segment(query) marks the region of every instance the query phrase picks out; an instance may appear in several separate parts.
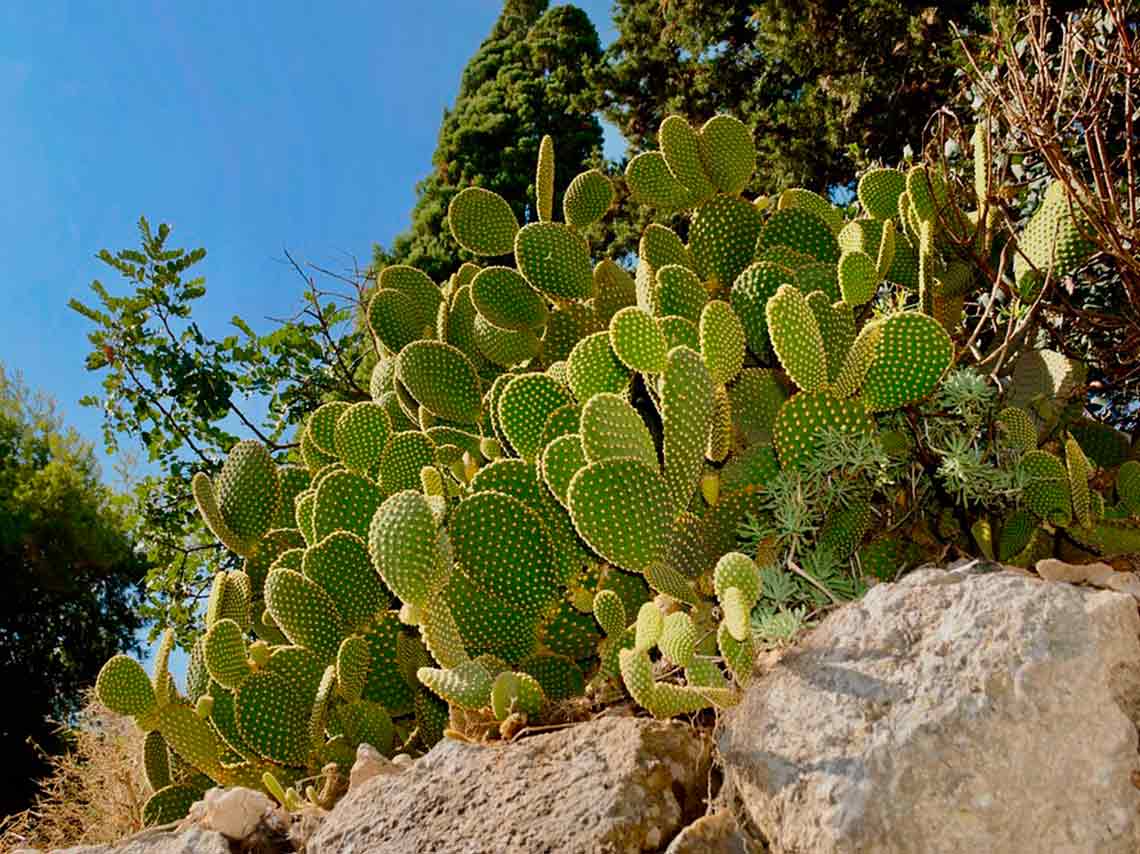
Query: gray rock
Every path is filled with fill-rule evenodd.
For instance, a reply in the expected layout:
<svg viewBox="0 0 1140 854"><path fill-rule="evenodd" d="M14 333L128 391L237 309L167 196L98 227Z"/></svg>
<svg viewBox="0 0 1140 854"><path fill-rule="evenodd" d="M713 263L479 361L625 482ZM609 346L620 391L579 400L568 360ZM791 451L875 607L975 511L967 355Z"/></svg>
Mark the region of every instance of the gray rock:
<svg viewBox="0 0 1140 854"><path fill-rule="evenodd" d="M687 820L703 812L710 755L708 740L682 722L610 717L502 745L473 745L447 739L399 775L375 777L343 798L308 845L308 854L362 854L366 852L456 854L577 854L620 854L660 850Z"/></svg>
<svg viewBox="0 0 1140 854"><path fill-rule="evenodd" d="M146 830L114 845L94 846L80 846L55 851L51 854L231 854L231 848L225 837L217 832L194 827L178 832L151 830Z"/></svg>
<svg viewBox="0 0 1140 854"><path fill-rule="evenodd" d="M1010 572L978 574L924 570L896 584L877 586L862 600L835 613L749 689L741 705L730 712L718 740L727 780L774 852L999 852L1131 852L1140 851L1140 791L1133 782L1140 769L1136 723L1140 718L1140 627L1135 600L1125 595L1044 582Z"/></svg>

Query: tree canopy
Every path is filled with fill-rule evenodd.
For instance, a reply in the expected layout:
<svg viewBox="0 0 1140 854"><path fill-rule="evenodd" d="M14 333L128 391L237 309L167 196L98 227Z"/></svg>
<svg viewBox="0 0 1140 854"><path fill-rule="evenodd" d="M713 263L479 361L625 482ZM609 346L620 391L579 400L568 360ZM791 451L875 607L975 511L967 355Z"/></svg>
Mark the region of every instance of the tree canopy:
<svg viewBox="0 0 1140 854"><path fill-rule="evenodd" d="M123 502L102 484L91 446L62 424L48 400L35 395L0 365L0 560L6 585L0 601L0 680L14 690L0 712L0 752L5 758L0 776L0 813L17 811L27 805L38 776L46 770L34 745L47 749L58 747L54 722L66 721L82 702L82 689L92 684L105 658L119 651L137 649L136 634L143 623L137 609L147 564L132 542L130 518Z"/></svg>

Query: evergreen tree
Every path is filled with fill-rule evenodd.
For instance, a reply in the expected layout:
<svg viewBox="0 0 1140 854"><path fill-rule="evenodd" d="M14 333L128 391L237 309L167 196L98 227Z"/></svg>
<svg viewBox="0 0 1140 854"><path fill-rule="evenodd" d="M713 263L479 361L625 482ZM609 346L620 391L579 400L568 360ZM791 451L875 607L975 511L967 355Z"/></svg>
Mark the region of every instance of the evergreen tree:
<svg viewBox="0 0 1140 854"><path fill-rule="evenodd" d="M758 151L755 191L770 193L795 184L819 191L849 179L854 169L878 158L894 162L908 144L919 151L923 127L933 112L952 99L960 84L952 21L975 33L984 30L988 21L985 4L967 0L938 4L876 0L831 3L813 0L616 0L614 15L619 37L607 50L606 63L596 78L606 117L620 128L634 153L654 147L656 130L666 114L679 113L698 123L720 112L730 112L754 128Z"/></svg>
<svg viewBox="0 0 1140 854"><path fill-rule="evenodd" d="M533 183L539 143L545 133L556 138L556 193L560 193L603 143L589 76L602 56L596 29L583 11L570 5L547 9L547 0L507 0L494 28L464 69L455 104L445 112L431 174L417 186L418 199L413 211L411 229L396 238L390 250L376 246L376 266L402 262L420 268L438 282L448 277L466 257L452 238L446 220L448 204L460 189L473 185L484 186L506 198L522 222L533 218Z"/></svg>
<svg viewBox="0 0 1140 854"><path fill-rule="evenodd" d="M55 722L66 722L83 701L82 688L92 685L102 663L111 655L136 646L135 636L142 623L135 610L147 567L128 535L128 521L119 503L101 483L91 447L61 425L48 402L31 394L0 367L0 566L5 582L0 604L0 681L12 689L0 714L0 754L4 759L0 780L0 815L26 808L39 776L47 770L38 751L60 748Z"/></svg>

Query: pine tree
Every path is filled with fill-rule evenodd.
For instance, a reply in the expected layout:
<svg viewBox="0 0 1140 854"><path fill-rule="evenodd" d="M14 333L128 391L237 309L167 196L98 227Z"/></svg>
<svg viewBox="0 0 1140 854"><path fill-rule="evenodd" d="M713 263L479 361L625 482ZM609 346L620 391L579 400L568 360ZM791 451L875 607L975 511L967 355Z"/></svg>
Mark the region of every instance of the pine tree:
<svg viewBox="0 0 1140 854"><path fill-rule="evenodd" d="M547 9L547 0L507 0L494 28L464 69L456 102L445 112L431 173L417 187L418 199L412 214L412 228L396 238L390 251L378 246L375 252L375 264L408 263L441 282L467 257L452 238L445 218L451 198L463 187L479 184L507 198L521 222L533 219L533 181L539 143L545 133L556 138L556 192L560 192L602 146L594 93L587 79L601 58L601 50L596 30L584 12L570 5Z"/></svg>

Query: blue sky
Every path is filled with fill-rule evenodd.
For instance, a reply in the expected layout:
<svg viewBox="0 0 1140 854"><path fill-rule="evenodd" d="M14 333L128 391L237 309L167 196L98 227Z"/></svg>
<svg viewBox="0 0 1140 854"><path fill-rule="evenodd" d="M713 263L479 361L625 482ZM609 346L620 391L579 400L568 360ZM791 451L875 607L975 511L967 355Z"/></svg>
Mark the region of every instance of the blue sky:
<svg viewBox="0 0 1140 854"><path fill-rule="evenodd" d="M99 376L84 371L87 321L65 307L69 298L87 299L92 278L117 287L117 276L93 257L99 249L135 246L138 216L174 225L173 245L208 248L208 258L199 268L208 280L199 320L209 335L229 334L229 318L236 312L258 329L268 329L267 315L282 316L299 294L296 274L283 264L283 249L331 267L346 266L353 255L366 264L373 242L387 243L408 225L416 182L429 170L443 109L454 100L462 67L489 31L502 5L494 0L428 0L424 2L201 2L57 2L6 0L0 4L0 188L0 361L55 398L66 421L100 446L100 413L78 406L79 397L98 391ZM609 0L582 0L605 43L613 37ZM617 134L608 134L607 153L621 153Z"/></svg>

